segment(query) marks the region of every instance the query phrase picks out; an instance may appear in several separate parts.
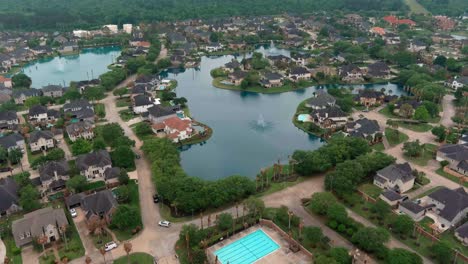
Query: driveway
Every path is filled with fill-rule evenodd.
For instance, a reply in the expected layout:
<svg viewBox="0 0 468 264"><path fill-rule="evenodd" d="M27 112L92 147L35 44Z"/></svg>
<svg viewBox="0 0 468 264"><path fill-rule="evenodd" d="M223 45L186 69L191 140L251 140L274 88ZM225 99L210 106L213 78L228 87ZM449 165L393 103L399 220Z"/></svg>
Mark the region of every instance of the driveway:
<svg viewBox="0 0 468 264"><path fill-rule="evenodd" d="M26 246L28 247L23 247L21 253L22 257L22 261L23 263L34 264L38 264L39 262L39 252L36 252L33 248L33 246Z"/></svg>
<svg viewBox="0 0 468 264"><path fill-rule="evenodd" d="M441 119L440 123L446 127L451 127L455 125L451 118L455 116L455 108L453 102L455 98L452 94L448 94L443 97L442 104L443 110Z"/></svg>

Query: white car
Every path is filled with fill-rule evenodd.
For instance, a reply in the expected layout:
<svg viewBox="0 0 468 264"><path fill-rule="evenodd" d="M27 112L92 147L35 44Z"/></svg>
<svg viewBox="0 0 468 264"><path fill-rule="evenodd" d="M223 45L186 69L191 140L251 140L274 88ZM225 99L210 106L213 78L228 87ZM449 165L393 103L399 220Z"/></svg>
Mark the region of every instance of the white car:
<svg viewBox="0 0 468 264"><path fill-rule="evenodd" d="M117 244L113 241L106 243L104 248L106 252L107 252L115 248L117 248Z"/></svg>
<svg viewBox="0 0 468 264"><path fill-rule="evenodd" d="M171 224L169 221L163 220L161 221L159 221L158 225L162 227L166 227L169 228Z"/></svg>
<svg viewBox="0 0 468 264"><path fill-rule="evenodd" d="M70 209L70 213L73 218L77 217L77 212L75 208L71 208L73 209Z"/></svg>

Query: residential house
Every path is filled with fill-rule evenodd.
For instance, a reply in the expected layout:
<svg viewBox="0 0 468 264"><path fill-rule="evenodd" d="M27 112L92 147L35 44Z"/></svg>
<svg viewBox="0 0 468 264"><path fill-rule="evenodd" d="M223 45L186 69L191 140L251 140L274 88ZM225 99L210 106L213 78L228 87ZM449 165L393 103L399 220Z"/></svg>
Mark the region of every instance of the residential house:
<svg viewBox="0 0 468 264"><path fill-rule="evenodd" d="M459 144L468 144L468 132L462 135L461 136L459 139Z"/></svg>
<svg viewBox="0 0 468 264"><path fill-rule="evenodd" d="M104 178L104 173L107 168L111 168L112 164L111 159L109 153L105 150L99 150L94 152L86 154L79 155L76 159L76 166L80 173L82 175L86 176L89 181L96 178Z"/></svg>
<svg viewBox="0 0 468 264"><path fill-rule="evenodd" d="M50 191L54 191L59 190L64 188L67 180L69 180L70 175L69 174L70 171L68 163L64 158L63 160L53 161L49 161L43 165L39 169L40 181L43 189L45 192Z"/></svg>
<svg viewBox="0 0 468 264"><path fill-rule="evenodd" d="M4 111L0 112L0 129L6 129L11 130L16 129L19 123L19 120L16 112L14 111Z"/></svg>
<svg viewBox="0 0 468 264"><path fill-rule="evenodd" d="M160 123L153 124L152 129L154 133L164 132L167 136L169 138L174 142L179 142L186 139L190 138L194 134L194 130L192 127L192 121L189 119L182 119L176 116L172 117L166 119Z"/></svg>
<svg viewBox="0 0 468 264"><path fill-rule="evenodd" d="M413 188L415 177L412 172L412 169L408 162L403 164L392 164L376 172L373 184L383 189L390 189L395 191L399 193L403 193L408 191Z"/></svg>
<svg viewBox="0 0 468 264"><path fill-rule="evenodd" d="M42 88L42 92L43 96L54 98L62 97L64 90L65 89L61 86L57 85L47 85Z"/></svg>
<svg viewBox="0 0 468 264"><path fill-rule="evenodd" d="M363 138L367 140L372 143L379 141L382 137L381 129L377 121L375 120L370 120L366 118L363 118L346 124L346 132L350 135L348 136Z"/></svg>
<svg viewBox="0 0 468 264"><path fill-rule="evenodd" d="M356 102L361 105L368 107L376 105L380 105L384 103L385 95L385 94L379 91L376 91L372 89L362 89L364 90L360 90L358 94L355 98L355 102Z"/></svg>
<svg viewBox="0 0 468 264"><path fill-rule="evenodd" d="M168 34L167 33L167 38L170 43L174 45L180 44L179 45L183 44L187 42L187 39L181 34L177 32L172 32Z"/></svg>
<svg viewBox="0 0 468 264"><path fill-rule="evenodd" d="M336 99L331 95L327 92L323 90L318 90L314 93L314 97L310 98L306 103L305 106L316 110L319 109L324 109L328 107L334 107L336 103Z"/></svg>
<svg viewBox="0 0 468 264"><path fill-rule="evenodd" d="M457 228L455 231L455 236L459 241L463 243L463 245L468 246L468 222L465 223Z"/></svg>
<svg viewBox="0 0 468 264"><path fill-rule="evenodd" d="M8 88L12 88L12 82L11 78L7 78L3 76L0 75L0 85L1 83L4 87Z"/></svg>
<svg viewBox="0 0 468 264"><path fill-rule="evenodd" d="M388 204L393 208L397 208L401 202L402 202L408 199L408 196L405 195L403 196L400 194L390 189L388 189L384 191L379 195L379 198Z"/></svg>
<svg viewBox="0 0 468 264"><path fill-rule="evenodd" d="M50 149L55 147L55 145L54 134L50 131L34 130L36 131L31 132L29 138L29 147L30 145L31 152L42 151Z"/></svg>
<svg viewBox="0 0 468 264"><path fill-rule="evenodd" d="M33 105L29 110L28 114L28 118L29 122L33 124L46 123L53 122L59 118L60 117L60 113L56 110L52 109L47 109L47 107L40 105Z"/></svg>
<svg viewBox="0 0 468 264"><path fill-rule="evenodd" d="M283 85L283 78L284 78L281 74L273 72L268 72L264 74L259 82L263 87L268 88L274 87L278 87Z"/></svg>
<svg viewBox="0 0 468 264"><path fill-rule="evenodd" d="M307 69L303 67L295 67L291 69L288 75L289 79L295 82L297 82L301 80L307 80L311 79L312 75L310 71Z"/></svg>
<svg viewBox="0 0 468 264"><path fill-rule="evenodd" d="M62 208L55 209L51 207L46 207L24 215L23 218L13 221L12 226L12 232L17 247L21 247L32 243L39 237L46 237L46 244L60 240L62 236L62 227L69 224L66 216Z"/></svg>
<svg viewBox="0 0 468 264"><path fill-rule="evenodd" d="M429 208L424 207L418 204L413 201L408 200L399 204L399 208L398 206L399 211L407 215L413 219L415 221L419 221L423 219L425 215L425 214Z"/></svg>
<svg viewBox="0 0 468 264"><path fill-rule="evenodd" d="M63 53L71 53L79 50L79 47L77 43L69 41L70 42L63 43L59 49L58 48L58 52Z"/></svg>
<svg viewBox="0 0 468 264"><path fill-rule="evenodd" d="M41 91L37 89L16 89L14 90L13 91L12 96L16 104L24 104L25 101L29 98L39 96L41 95Z"/></svg>
<svg viewBox="0 0 468 264"><path fill-rule="evenodd" d="M25 143L24 139L22 135L18 133L14 133L1 137L0 138L0 145L7 150L10 151L14 149L19 149L22 151L26 150L25 149Z"/></svg>
<svg viewBox="0 0 468 264"><path fill-rule="evenodd" d="M88 140L94 138L94 131L93 133L94 126L92 122L86 121L80 121L78 122L72 123L66 126L66 131L70 140L74 142L78 139L84 139Z"/></svg>
<svg viewBox="0 0 468 264"><path fill-rule="evenodd" d="M132 101L133 105L133 112L136 114L146 113L149 110L147 109L152 107L155 105L159 105L160 103L159 98L155 99L146 95L138 95L134 96Z"/></svg>
<svg viewBox="0 0 468 264"><path fill-rule="evenodd" d="M11 178L2 178L0 181L0 217L4 217L19 211L23 209L19 206L19 200L18 193L19 187L17 183Z"/></svg>
<svg viewBox="0 0 468 264"><path fill-rule="evenodd" d="M419 52L425 50L427 48L427 44L421 41L417 40L412 40L409 45L408 50L412 52Z"/></svg>
<svg viewBox="0 0 468 264"><path fill-rule="evenodd" d="M363 74L361 69L357 66L353 64L348 64L340 67L338 73L341 79L342 80L346 82L352 82L363 81Z"/></svg>
<svg viewBox="0 0 468 264"><path fill-rule="evenodd" d="M464 144L446 144L438 148L436 156L436 161L441 161L445 160L449 163L448 166L450 169L466 176L468 176L468 145Z"/></svg>
<svg viewBox="0 0 468 264"><path fill-rule="evenodd" d="M83 99L78 99L64 104L63 109L66 117L70 117L70 118L82 121L86 120L92 122L94 122L94 109L93 107L87 100Z"/></svg>
<svg viewBox="0 0 468 264"><path fill-rule="evenodd" d="M120 168L116 167L111 167L113 168L107 168L104 172L104 180L107 182L117 182L119 181L118 178L121 172Z"/></svg>
<svg viewBox="0 0 468 264"><path fill-rule="evenodd" d="M247 77L248 73L244 71L238 70L236 70L228 75L228 79L233 85L238 86L242 83L243 80Z"/></svg>
<svg viewBox="0 0 468 264"><path fill-rule="evenodd" d="M345 124L347 120L347 114L341 110L338 106L332 106L322 109L317 109L312 111L311 115L313 119L314 124L315 123L322 128L335 128L341 126Z"/></svg>
<svg viewBox="0 0 468 264"><path fill-rule="evenodd" d="M238 60L233 59L231 61L225 64L222 68L225 72L229 73L233 73L235 71L240 69L242 65L237 61Z"/></svg>
<svg viewBox="0 0 468 264"><path fill-rule="evenodd" d="M448 189L447 187L443 187L428 195L428 204L435 204L435 213L438 217L438 221L442 228L449 228L457 225L461 221L467 217L468 209L468 195L463 187L456 189Z"/></svg>
<svg viewBox="0 0 468 264"><path fill-rule="evenodd" d="M386 63L384 62L375 62L375 63L368 65L367 75L370 77L375 78L381 78L386 79L390 78L390 69Z"/></svg>
<svg viewBox="0 0 468 264"><path fill-rule="evenodd" d="M104 190L87 195L83 193L74 194L66 198L65 202L68 208L74 208L80 206L85 213L85 216L89 224L99 220L104 219L108 224L111 222L112 216L118 206L117 201L114 196L110 190Z"/></svg>
<svg viewBox="0 0 468 264"><path fill-rule="evenodd" d="M394 103L394 108L393 113L400 116L407 117L411 117L414 113L416 108L417 109L420 105L421 107L422 102L415 99L409 98L405 98L407 99L401 99ZM400 110L403 105L408 105L412 107L410 109L411 111L407 113L403 112L400 112Z"/></svg>
<svg viewBox="0 0 468 264"><path fill-rule="evenodd" d="M213 52L221 51L223 49L223 45L218 42L212 42L208 44L207 43L204 47L204 50L210 53Z"/></svg>
<svg viewBox="0 0 468 264"><path fill-rule="evenodd" d="M167 107L159 105L156 105L148 109L148 121L149 119L151 123L160 123L164 121L166 119L177 116L177 111L179 111L181 107L177 106L171 107Z"/></svg>

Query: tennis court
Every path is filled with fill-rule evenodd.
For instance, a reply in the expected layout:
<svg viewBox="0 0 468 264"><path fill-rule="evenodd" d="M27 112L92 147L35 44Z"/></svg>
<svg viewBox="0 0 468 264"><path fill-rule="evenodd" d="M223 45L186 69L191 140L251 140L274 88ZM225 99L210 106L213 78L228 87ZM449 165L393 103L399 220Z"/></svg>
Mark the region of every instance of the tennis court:
<svg viewBox="0 0 468 264"><path fill-rule="evenodd" d="M271 239L262 229L259 229L254 232L237 240L230 244L214 252L221 264L250 264L255 262L280 248L280 246Z"/></svg>

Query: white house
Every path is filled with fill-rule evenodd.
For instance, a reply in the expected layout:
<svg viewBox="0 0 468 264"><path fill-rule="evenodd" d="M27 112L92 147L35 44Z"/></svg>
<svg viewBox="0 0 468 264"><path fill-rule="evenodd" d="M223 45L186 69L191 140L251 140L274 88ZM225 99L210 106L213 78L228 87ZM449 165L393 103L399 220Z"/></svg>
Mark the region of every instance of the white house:
<svg viewBox="0 0 468 264"><path fill-rule="evenodd" d="M47 150L55 147L55 142L53 133L50 131L40 131L37 130L30 133L29 141L29 145L31 149L32 153L33 152L44 150Z"/></svg>
<svg viewBox="0 0 468 264"><path fill-rule="evenodd" d="M172 141L177 142L190 138L194 134L194 130L192 127L192 123L190 119L182 119L176 116L177 117L171 117L167 119L160 123L157 123L152 126L153 132L157 133L160 132L164 132Z"/></svg>
<svg viewBox="0 0 468 264"><path fill-rule="evenodd" d="M388 166L383 169L379 170L374 178L373 184L383 189L390 189L400 193L403 193L409 190L413 187L415 178L412 173L411 167L408 162L403 164L393 164Z"/></svg>
<svg viewBox="0 0 468 264"><path fill-rule="evenodd" d="M90 153L81 155L76 158L76 166L80 172L80 174L86 176L88 180L99 178L104 178L106 169L112 168L112 164L111 159L109 153L105 150L101 150Z"/></svg>

